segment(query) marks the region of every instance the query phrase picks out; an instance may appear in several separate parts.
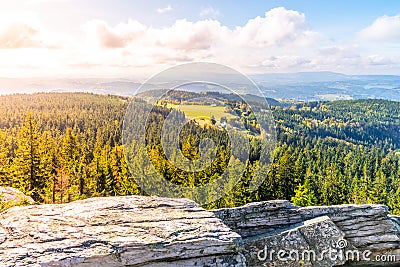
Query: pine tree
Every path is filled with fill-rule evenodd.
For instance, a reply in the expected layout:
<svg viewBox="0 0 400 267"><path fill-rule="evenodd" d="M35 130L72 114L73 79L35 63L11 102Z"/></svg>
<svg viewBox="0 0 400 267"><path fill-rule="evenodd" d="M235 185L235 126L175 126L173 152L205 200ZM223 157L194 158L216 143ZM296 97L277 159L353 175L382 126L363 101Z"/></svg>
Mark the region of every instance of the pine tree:
<svg viewBox="0 0 400 267"><path fill-rule="evenodd" d="M322 185L322 193L321 197L324 205L333 205L346 203L347 195L347 189L345 183L345 178L339 171L336 165L331 163L326 170L324 176L324 181Z"/></svg>
<svg viewBox="0 0 400 267"><path fill-rule="evenodd" d="M278 186L276 190L281 193L276 198L285 199L290 199L293 194L295 185L297 180L295 168L295 163L292 154L291 156L287 150L279 160L279 167L276 174L276 181Z"/></svg>
<svg viewBox="0 0 400 267"><path fill-rule="evenodd" d="M81 185L79 177L80 177L79 170L79 157L80 153L78 145L78 140L73 132L72 128L67 128L63 141L61 149L61 163L64 168L69 179L68 179L70 184L68 189L66 193L67 193L67 197L68 201L75 200L79 199L81 190L80 187Z"/></svg>
<svg viewBox="0 0 400 267"><path fill-rule="evenodd" d="M398 187L397 190L392 191L391 193L392 193L390 198L389 205L392 209L391 212L396 215L400 215L400 187Z"/></svg>
<svg viewBox="0 0 400 267"><path fill-rule="evenodd" d="M278 194L277 192L276 177L278 166L276 163L273 163L269 169L267 165L262 164L260 165L257 173L255 174L257 175L256 179L264 179L263 183L261 185L258 190L258 197L260 201L264 201L269 200L276 199Z"/></svg>
<svg viewBox="0 0 400 267"><path fill-rule="evenodd" d="M369 195L369 199L370 203L377 204L382 204L387 205L388 203L388 195L387 188L388 186L387 179L384 173L380 170L378 170L376 174L376 177L373 183L372 189L370 191Z"/></svg>
<svg viewBox="0 0 400 267"><path fill-rule="evenodd" d="M313 191L309 178L307 177L304 182L304 184L299 185L297 189L295 191L295 196L290 200L292 201L294 205L301 206L306 207L304 206L309 206L316 205L318 200L317 199Z"/></svg>
<svg viewBox="0 0 400 267"><path fill-rule="evenodd" d="M41 140L43 140L42 144L43 150L41 154L41 167L40 167L43 171L43 178L45 182L45 197L44 199L45 203L56 203L56 186L57 166L59 165L57 157L58 152L57 151L57 146L55 145L55 141L52 137L49 132L44 132L42 136Z"/></svg>
<svg viewBox="0 0 400 267"><path fill-rule="evenodd" d="M40 146L41 142L38 124L30 113L26 118L26 119L18 134L17 143L18 147L16 153L17 157L14 163L14 174L16 177L16 185L21 191L30 196L36 201L40 202L43 201L45 184L43 172L41 168L41 153Z"/></svg>
<svg viewBox="0 0 400 267"><path fill-rule="evenodd" d="M7 186L11 185L11 182L9 176L10 168L9 163L9 158L8 156L9 150L6 143L5 136L4 132L0 130L0 186Z"/></svg>
<svg viewBox="0 0 400 267"><path fill-rule="evenodd" d="M57 169L57 174L55 177L53 192L54 192L54 198L55 202L63 203L68 202L71 200L68 193L67 193L69 189L71 184L70 177L67 170L62 166L61 167Z"/></svg>
<svg viewBox="0 0 400 267"><path fill-rule="evenodd" d="M182 145L182 154L188 159L192 161L200 158L200 154L198 146L196 146L195 137L194 139L193 135L189 135L186 139L184 143Z"/></svg>

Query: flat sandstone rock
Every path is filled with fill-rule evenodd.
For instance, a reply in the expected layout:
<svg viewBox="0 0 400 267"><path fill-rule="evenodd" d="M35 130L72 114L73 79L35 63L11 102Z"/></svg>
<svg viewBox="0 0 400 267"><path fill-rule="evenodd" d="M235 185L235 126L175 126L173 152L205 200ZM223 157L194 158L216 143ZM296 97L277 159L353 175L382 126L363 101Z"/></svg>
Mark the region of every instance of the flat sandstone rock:
<svg viewBox="0 0 400 267"><path fill-rule="evenodd" d="M191 200L137 196L94 198L60 205L41 205L10 208L0 215L0 267L23 266L75 266L82 267L115 266L188 267L256 267L260 266L287 267L305 266L310 267L351 266L400 266L400 218L389 214L387 207L382 205L343 205L299 208L284 200L255 203L236 208L207 211ZM346 258L327 258L325 252L333 249L344 252L371 251L371 259L378 255L396 256L393 261L383 262L361 260L345 262ZM302 255L313 251L318 256L315 260L298 258L296 254Z"/></svg>
<svg viewBox="0 0 400 267"><path fill-rule="evenodd" d="M244 258L238 251L241 241L241 237L226 226L210 212L199 207L195 202L185 199L171 199L155 197L130 196L126 197L95 198L59 205L49 205L14 207L1 214L0 229L0 266L127 266L245 266Z"/></svg>

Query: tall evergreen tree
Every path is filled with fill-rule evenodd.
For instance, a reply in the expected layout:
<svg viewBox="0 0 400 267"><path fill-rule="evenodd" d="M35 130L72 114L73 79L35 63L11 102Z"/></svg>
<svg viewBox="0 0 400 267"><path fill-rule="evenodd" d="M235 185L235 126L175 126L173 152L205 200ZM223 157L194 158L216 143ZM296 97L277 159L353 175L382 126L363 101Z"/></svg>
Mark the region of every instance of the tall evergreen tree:
<svg viewBox="0 0 400 267"><path fill-rule="evenodd" d="M4 132L0 130L0 185L3 186L7 186L11 185L10 176L9 178L10 169L9 162L10 164L9 155L9 150L6 142L6 138Z"/></svg>
<svg viewBox="0 0 400 267"><path fill-rule="evenodd" d="M380 170L378 170L376 174L375 180L374 180L372 188L369 193L369 199L370 203L383 204L387 204L388 202L388 194L387 190L388 186L386 175Z"/></svg>
<svg viewBox="0 0 400 267"><path fill-rule="evenodd" d="M70 185L66 193L67 193L68 200L76 200L80 198L80 194L82 191L80 187L82 186L80 180L79 165L79 161L80 151L78 145L78 140L70 126L66 131L63 141L61 149L61 158L60 160L66 171L66 175L69 177L69 181Z"/></svg>
<svg viewBox="0 0 400 267"><path fill-rule="evenodd" d="M309 206L316 205L318 200L317 199L313 191L309 178L307 177L304 182L304 183L299 185L297 189L295 191L295 196L291 198L291 202L292 201L294 205L301 206L306 207L304 206Z"/></svg>
<svg viewBox="0 0 400 267"><path fill-rule="evenodd" d="M45 184L43 172L41 168L41 142L38 124L30 113L26 118L26 119L18 134L17 144L18 146L16 153L17 158L14 163L14 174L16 177L16 186L36 201L43 202Z"/></svg>

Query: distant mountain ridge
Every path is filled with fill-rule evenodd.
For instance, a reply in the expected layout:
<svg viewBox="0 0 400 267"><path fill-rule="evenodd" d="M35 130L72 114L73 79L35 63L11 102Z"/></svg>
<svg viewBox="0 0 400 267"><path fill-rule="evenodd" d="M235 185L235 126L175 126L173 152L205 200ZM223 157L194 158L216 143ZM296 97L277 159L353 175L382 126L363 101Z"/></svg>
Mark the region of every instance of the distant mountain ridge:
<svg viewBox="0 0 400 267"><path fill-rule="evenodd" d="M261 103L267 101L268 104L274 106L283 106L284 104L275 99L271 98L267 98L250 94L243 95L243 99L240 95L236 95L232 93L210 92L211 91L201 92L193 92L178 90L174 90L170 91L166 89L162 89L158 90L151 90L140 93L135 96L145 98L151 98L155 96L163 95L163 99L176 100L189 100L197 98L209 98L217 100L226 101L243 101L243 100L251 102L257 102Z"/></svg>
<svg viewBox="0 0 400 267"><path fill-rule="evenodd" d="M400 76L392 75L347 75L339 73L329 72L305 72L301 73L279 74L264 74L251 76L260 87L263 93L268 97L280 99L293 99L299 101L325 101L338 100L361 99L383 99L400 101Z"/></svg>
<svg viewBox="0 0 400 267"><path fill-rule="evenodd" d="M293 84L309 82L321 82L338 81L351 79L352 76L340 73L330 72L300 72L296 73L273 73L250 75L250 77L258 83L281 84Z"/></svg>
<svg viewBox="0 0 400 267"><path fill-rule="evenodd" d="M269 98L276 99L292 99L296 101L322 101L352 99L384 99L400 101L400 76L392 75L348 75L340 73L330 72L300 72L298 73L277 73L249 75L249 77L255 81L264 95ZM117 79L108 78L60 79L52 79L26 78L22 79L10 78L0 78L0 94L26 93L43 92L86 92L102 94L110 94L124 96L133 96L143 84L133 80L123 78ZM226 83L229 87L234 88L239 94L251 94L255 95L254 88L250 88L246 85L236 83L227 76ZM190 89L197 92L212 91L219 91L207 84L192 84ZM163 84L146 84L146 88L140 91L148 90L172 88L173 84L165 83ZM186 83L183 79L181 83Z"/></svg>

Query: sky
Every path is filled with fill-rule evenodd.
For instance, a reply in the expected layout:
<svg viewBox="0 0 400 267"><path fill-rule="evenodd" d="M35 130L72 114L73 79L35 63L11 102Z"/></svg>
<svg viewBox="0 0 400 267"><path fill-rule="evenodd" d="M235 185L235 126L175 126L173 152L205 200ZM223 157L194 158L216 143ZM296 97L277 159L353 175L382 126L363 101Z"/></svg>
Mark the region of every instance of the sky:
<svg viewBox="0 0 400 267"><path fill-rule="evenodd" d="M143 79L169 67L188 62L212 62L226 65L248 74L320 71L330 71L348 74L400 74L400 1L384 0L337 0L333 1L311 0L272 1L184 0L161 0L147 1L125 0L4 0L0 2L0 77L44 77L48 78L95 77Z"/></svg>

